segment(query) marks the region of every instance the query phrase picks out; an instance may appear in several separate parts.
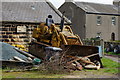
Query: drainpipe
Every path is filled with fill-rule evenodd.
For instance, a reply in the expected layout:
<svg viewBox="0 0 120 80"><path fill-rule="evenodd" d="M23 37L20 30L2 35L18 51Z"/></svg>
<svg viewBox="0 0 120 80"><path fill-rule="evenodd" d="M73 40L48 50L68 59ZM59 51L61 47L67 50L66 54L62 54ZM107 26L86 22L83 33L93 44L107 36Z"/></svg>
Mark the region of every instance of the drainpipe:
<svg viewBox="0 0 120 80"><path fill-rule="evenodd" d="M118 9L118 15L119 13L118 18L118 40L120 40L120 0L115 0L113 1L113 5L115 5Z"/></svg>
<svg viewBox="0 0 120 80"><path fill-rule="evenodd" d="M118 15L118 40L120 40L120 16ZM118 9L118 13L119 15L120 13L120 2L119 0L117 5Z"/></svg>

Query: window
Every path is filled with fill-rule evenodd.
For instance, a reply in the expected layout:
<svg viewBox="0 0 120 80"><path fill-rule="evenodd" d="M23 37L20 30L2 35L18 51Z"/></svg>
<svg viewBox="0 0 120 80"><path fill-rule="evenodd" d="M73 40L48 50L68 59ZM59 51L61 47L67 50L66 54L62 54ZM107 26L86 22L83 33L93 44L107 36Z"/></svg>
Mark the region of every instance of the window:
<svg viewBox="0 0 120 80"><path fill-rule="evenodd" d="M97 16L97 25L101 25L102 23L102 17L101 16Z"/></svg>
<svg viewBox="0 0 120 80"><path fill-rule="evenodd" d="M116 18L114 17L112 17L112 25L116 25Z"/></svg>

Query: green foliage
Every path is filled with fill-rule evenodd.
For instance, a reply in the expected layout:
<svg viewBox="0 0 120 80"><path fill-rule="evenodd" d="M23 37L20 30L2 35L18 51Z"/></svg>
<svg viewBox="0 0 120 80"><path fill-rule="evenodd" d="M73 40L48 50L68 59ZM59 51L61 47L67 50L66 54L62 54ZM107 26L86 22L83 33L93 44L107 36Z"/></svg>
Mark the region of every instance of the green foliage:
<svg viewBox="0 0 120 80"><path fill-rule="evenodd" d="M119 43L120 41L120 40L111 41L113 40L109 41L111 42L115 42Z"/></svg>
<svg viewBox="0 0 120 80"><path fill-rule="evenodd" d="M120 42L120 40L116 40L115 42Z"/></svg>

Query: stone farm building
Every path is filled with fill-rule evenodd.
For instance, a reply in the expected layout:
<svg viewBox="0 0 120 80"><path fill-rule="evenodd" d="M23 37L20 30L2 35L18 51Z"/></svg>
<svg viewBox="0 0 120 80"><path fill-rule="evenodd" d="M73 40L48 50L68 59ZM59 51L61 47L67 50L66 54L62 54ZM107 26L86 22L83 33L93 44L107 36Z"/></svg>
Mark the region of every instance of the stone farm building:
<svg viewBox="0 0 120 80"><path fill-rule="evenodd" d="M120 13L118 13L119 11L117 6L115 5L100 4L96 3L80 2L76 2L72 0L70 0L71 1L67 2L69 0L66 0L66 2L61 6L59 8L60 11L63 12L65 11L65 15L70 21L71 19L72 24L72 28L74 32L78 34L82 39L89 38L94 38L98 36L102 39L105 40L120 40L120 23L118 19L119 16L120 18ZM116 2L115 4L117 4ZM119 2L120 4L120 1Z"/></svg>
<svg viewBox="0 0 120 80"><path fill-rule="evenodd" d="M48 16L48 15L52 15L53 17L54 22L57 24L61 22L61 18L62 14L48 1L45 0L44 2L2 2L2 21L0 21L1 24L2 22L2 26L0 28L0 41L5 42L12 44L18 44L22 45L20 44L27 45L30 41L32 36L32 32L34 28L37 28L35 27L39 26L40 22L45 22L45 21Z"/></svg>

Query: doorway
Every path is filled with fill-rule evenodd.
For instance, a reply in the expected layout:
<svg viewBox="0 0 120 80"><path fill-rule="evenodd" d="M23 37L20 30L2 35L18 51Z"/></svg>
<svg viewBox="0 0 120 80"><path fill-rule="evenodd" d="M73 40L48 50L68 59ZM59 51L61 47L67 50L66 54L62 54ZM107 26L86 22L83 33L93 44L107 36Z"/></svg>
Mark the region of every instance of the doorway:
<svg viewBox="0 0 120 80"><path fill-rule="evenodd" d="M114 41L115 41L115 35L114 31L111 35L111 40Z"/></svg>

